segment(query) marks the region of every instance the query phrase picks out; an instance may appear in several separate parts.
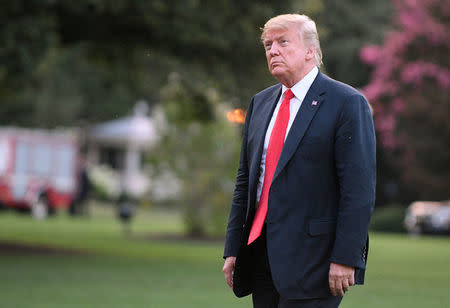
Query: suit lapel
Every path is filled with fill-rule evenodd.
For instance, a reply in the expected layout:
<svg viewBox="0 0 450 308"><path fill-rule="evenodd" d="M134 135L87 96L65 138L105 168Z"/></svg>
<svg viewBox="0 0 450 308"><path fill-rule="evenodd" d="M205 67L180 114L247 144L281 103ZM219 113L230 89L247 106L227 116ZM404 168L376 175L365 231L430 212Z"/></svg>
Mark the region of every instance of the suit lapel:
<svg viewBox="0 0 450 308"><path fill-rule="evenodd" d="M323 78L322 74L319 72L315 80L311 86L305 97L290 129L281 153L272 182L278 176L281 171L286 165L294 153L308 128L311 121L322 103L325 91L321 86L321 82Z"/></svg>
<svg viewBox="0 0 450 308"><path fill-rule="evenodd" d="M250 167L249 190L251 193L251 197L256 196L256 190L257 186L264 143L266 132L276 106L278 101L281 94L281 84L268 95L268 97L257 103L262 105L258 110L258 114L254 117L262 120L256 130L254 139L256 143L256 147L257 151L258 151L254 157L259 159L253 159ZM250 200L253 205L255 200Z"/></svg>

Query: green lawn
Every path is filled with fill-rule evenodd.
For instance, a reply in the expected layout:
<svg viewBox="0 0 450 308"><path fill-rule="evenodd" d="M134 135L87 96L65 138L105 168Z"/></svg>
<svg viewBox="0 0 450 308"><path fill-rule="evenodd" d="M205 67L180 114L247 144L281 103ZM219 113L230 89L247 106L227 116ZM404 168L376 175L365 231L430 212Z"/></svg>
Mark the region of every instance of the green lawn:
<svg viewBox="0 0 450 308"><path fill-rule="evenodd" d="M45 221L36 221L27 216L0 212L0 242L18 243L70 249L85 253L80 254L4 253L0 257L0 307L112 307L251 307L250 298L236 299L225 285L221 271L222 242L181 241L174 239L164 240L154 235L161 233L182 234L181 217L175 213L168 213L156 210L140 211L132 227L132 233L129 237L122 233L121 227L108 209L96 207L90 218L71 219L63 214ZM409 238L405 236L385 234L372 234L366 285L352 288L340 307L450 307L450 247L448 238Z"/></svg>

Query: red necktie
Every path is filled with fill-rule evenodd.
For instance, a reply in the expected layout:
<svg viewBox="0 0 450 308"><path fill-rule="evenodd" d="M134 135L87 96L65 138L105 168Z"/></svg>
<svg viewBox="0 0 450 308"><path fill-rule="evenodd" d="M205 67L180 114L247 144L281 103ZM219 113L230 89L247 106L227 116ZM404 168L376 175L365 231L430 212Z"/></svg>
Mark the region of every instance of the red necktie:
<svg viewBox="0 0 450 308"><path fill-rule="evenodd" d="M263 185L259 203L250 233L248 241L248 245L260 236L267 213L268 209L268 196L272 180L283 146L290 115L290 100L295 96L290 89L285 91L285 96L280 106L274 126L272 130L266 155L265 166L265 171Z"/></svg>

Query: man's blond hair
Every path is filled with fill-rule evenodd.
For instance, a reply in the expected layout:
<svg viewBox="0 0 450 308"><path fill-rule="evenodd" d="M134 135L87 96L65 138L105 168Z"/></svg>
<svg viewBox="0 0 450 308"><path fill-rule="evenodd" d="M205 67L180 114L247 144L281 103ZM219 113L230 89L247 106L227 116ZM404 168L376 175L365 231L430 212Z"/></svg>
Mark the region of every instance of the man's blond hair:
<svg viewBox="0 0 450 308"><path fill-rule="evenodd" d="M272 18L267 21L262 29L261 40L264 41L266 33L271 30L277 29L281 29L286 30L292 27L296 27L298 29L301 40L306 47L313 47L315 51L315 58L316 66L319 67L323 64L322 61L322 51L321 51L319 38L315 22L312 19L305 15L295 14L283 14Z"/></svg>

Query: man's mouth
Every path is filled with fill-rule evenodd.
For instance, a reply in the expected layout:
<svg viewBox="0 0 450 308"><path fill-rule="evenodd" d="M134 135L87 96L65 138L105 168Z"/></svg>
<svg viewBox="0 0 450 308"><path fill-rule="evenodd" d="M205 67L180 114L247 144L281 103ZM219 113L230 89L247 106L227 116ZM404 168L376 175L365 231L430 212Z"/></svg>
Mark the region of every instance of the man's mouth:
<svg viewBox="0 0 450 308"><path fill-rule="evenodd" d="M273 61L272 63L271 61L271 66L274 67L278 66L282 64L280 61Z"/></svg>

